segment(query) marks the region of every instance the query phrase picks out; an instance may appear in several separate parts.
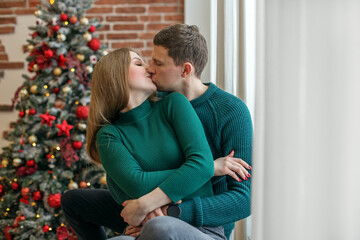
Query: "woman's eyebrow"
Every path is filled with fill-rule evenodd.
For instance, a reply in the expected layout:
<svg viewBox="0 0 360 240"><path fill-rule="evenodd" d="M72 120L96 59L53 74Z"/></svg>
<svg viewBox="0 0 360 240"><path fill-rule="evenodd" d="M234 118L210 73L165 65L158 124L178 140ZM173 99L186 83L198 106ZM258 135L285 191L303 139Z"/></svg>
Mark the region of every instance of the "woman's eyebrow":
<svg viewBox="0 0 360 240"><path fill-rule="evenodd" d="M133 60L137 60L144 61L142 59L138 57L134 57Z"/></svg>

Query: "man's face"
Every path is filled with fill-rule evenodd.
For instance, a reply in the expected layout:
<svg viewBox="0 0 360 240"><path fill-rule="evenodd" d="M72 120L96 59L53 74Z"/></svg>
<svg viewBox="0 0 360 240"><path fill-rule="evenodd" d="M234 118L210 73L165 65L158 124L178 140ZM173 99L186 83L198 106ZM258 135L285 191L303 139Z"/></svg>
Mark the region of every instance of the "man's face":
<svg viewBox="0 0 360 240"><path fill-rule="evenodd" d="M164 47L155 45L152 55L152 59L148 68L148 72L152 74L152 79L156 86L158 91L172 91L181 92L183 84L182 71L182 66L176 66L173 59L168 55L168 50Z"/></svg>

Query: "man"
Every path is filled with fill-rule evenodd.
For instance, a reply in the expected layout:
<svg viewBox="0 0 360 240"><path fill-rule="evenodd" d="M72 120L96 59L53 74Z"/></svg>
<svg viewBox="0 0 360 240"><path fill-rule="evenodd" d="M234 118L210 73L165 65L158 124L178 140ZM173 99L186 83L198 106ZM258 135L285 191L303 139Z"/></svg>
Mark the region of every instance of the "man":
<svg viewBox="0 0 360 240"><path fill-rule="evenodd" d="M228 239L234 227L234 222L250 216L250 179L245 178L242 182L234 172L239 166L234 155L251 165L252 145L252 124L249 112L245 104L238 98L218 88L213 84L203 84L200 79L203 70L208 60L208 53L205 39L199 32L197 27L182 24L178 24L163 29L154 37L154 49L152 57L152 62L148 69L159 91L174 91L182 93L192 104L202 123L215 161L215 165L224 163L224 156L228 155L227 160L231 158L230 173L224 171L212 179L214 196L203 198L197 197L179 204L173 204L149 214L147 220L155 216L168 215L180 219L176 220L168 217L156 217L147 222L143 227L131 227L127 229L126 234L137 234L137 231L142 230L139 239L221 239L222 232L212 231L213 227L222 226ZM105 233L98 226L106 226L119 231L124 228L125 224L119 215L122 208L111 197L107 190L76 190L64 194L62 202L64 212L69 222L81 239L105 239ZM108 219L101 219L95 216L99 214L105 215ZM233 176L219 176L226 174Z"/></svg>

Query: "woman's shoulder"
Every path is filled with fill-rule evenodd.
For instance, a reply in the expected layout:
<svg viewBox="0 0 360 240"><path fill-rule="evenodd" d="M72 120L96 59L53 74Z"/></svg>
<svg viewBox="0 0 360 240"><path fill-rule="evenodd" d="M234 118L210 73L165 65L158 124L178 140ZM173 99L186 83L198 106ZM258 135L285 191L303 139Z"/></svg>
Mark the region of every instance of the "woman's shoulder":
<svg viewBox="0 0 360 240"><path fill-rule="evenodd" d="M180 103L189 102L186 98L185 96L180 93L176 92L171 92L173 93L170 93L163 98L163 101L166 103Z"/></svg>
<svg viewBox="0 0 360 240"><path fill-rule="evenodd" d="M116 127L114 125L110 124L109 125L105 125L101 127L97 133L97 139L111 136L115 135L118 131Z"/></svg>

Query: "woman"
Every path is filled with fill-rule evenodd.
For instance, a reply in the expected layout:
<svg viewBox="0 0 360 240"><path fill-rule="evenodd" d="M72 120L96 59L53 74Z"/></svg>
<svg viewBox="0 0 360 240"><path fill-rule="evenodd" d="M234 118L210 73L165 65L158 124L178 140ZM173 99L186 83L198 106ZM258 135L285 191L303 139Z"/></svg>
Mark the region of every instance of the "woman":
<svg viewBox="0 0 360 240"><path fill-rule="evenodd" d="M212 196L212 191L210 179L214 173L214 165L211 153L201 123L192 107L185 97L178 93L173 93L159 101L154 101L154 95L156 88L145 68L144 62L133 49L124 48L115 51L100 59L95 67L92 80L92 92L87 132L87 149L90 156L95 162L102 163L107 174L108 186L110 191L117 202L125 206L121 214L125 216L124 221L133 226L137 226L141 224L147 214L164 205L195 196ZM129 199L137 199L130 201L125 201Z"/></svg>

